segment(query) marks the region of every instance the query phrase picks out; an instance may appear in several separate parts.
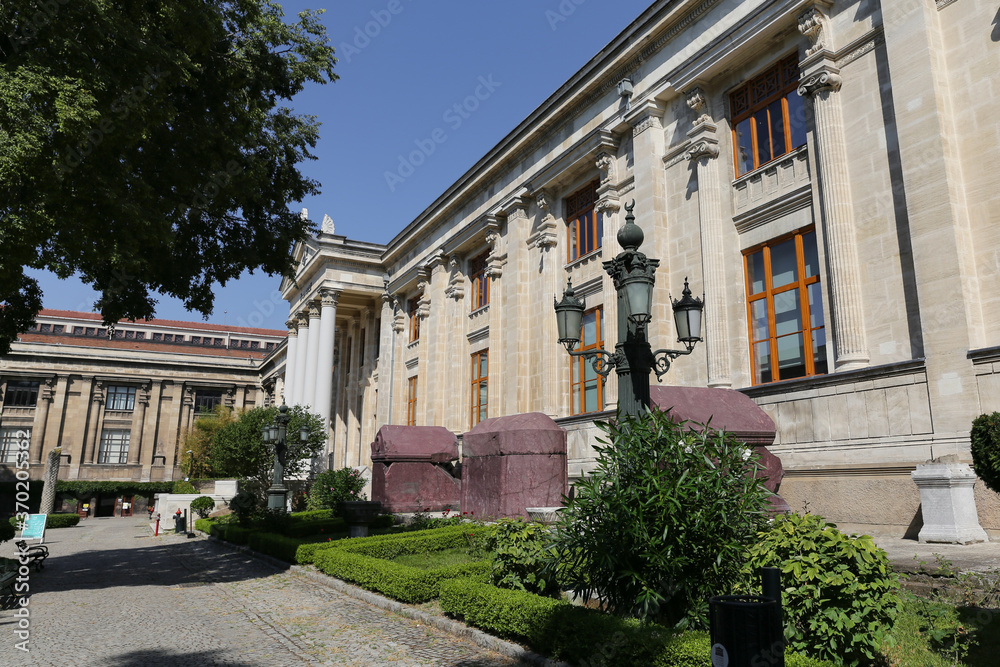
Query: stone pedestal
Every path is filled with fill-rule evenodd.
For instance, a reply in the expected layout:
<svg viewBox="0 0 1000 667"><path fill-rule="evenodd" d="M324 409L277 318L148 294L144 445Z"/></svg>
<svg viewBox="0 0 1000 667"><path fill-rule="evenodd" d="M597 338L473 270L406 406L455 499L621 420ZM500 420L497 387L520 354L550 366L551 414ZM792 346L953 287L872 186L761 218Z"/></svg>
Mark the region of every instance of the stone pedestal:
<svg viewBox="0 0 1000 667"><path fill-rule="evenodd" d="M922 513L924 524L918 535L919 543L929 542L967 544L988 541L988 536L979 524L973 489L977 478L968 464L958 462L954 456L947 456L918 466L910 475L920 490Z"/></svg>
<svg viewBox="0 0 1000 667"><path fill-rule="evenodd" d="M478 518L521 517L528 518L526 507L553 507L561 505L568 483L566 448L566 433L547 415L537 412L487 419L463 435L463 458L462 511L472 513Z"/></svg>
<svg viewBox="0 0 1000 667"><path fill-rule="evenodd" d="M458 508L461 500L461 481L454 473L452 462L458 459L458 447L455 435L443 427L385 425L379 430L371 447L372 455L371 498L375 501L380 501L387 512L441 511Z"/></svg>

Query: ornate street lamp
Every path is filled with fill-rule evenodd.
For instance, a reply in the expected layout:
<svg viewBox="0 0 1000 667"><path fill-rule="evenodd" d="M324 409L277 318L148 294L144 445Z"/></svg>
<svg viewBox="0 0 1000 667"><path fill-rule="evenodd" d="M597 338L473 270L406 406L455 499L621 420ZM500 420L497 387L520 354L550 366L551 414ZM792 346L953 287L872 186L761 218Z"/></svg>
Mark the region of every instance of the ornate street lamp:
<svg viewBox="0 0 1000 667"><path fill-rule="evenodd" d="M283 473L286 461L287 445L287 426L291 419L287 406L283 404L279 408L279 412L272 423L263 427L263 440L265 444L273 445L275 452L274 468L272 484L268 491L268 510L286 511L287 488L283 481ZM308 427L304 425L299 430L299 442L307 442L310 434Z"/></svg>
<svg viewBox="0 0 1000 667"><path fill-rule="evenodd" d="M681 300L672 300L679 342L685 343L685 350L660 349L653 352L647 338L647 326L651 317L652 292L659 260L648 258L637 250L644 238L643 232L634 222L634 201L626 207L626 224L618 231L617 238L623 249L614 259L603 263L604 270L612 277L617 294L618 316L618 340L613 354L603 349L573 351L579 342L584 305L575 295L570 281L560 302L554 303L557 319L559 341L571 356L588 358L595 371L605 378L614 366L618 376L618 407L624 414L637 415L650 404L649 373L655 371L658 381L669 369L671 360L691 353L697 341L701 341L701 316L704 305L702 299L692 298L686 277Z"/></svg>

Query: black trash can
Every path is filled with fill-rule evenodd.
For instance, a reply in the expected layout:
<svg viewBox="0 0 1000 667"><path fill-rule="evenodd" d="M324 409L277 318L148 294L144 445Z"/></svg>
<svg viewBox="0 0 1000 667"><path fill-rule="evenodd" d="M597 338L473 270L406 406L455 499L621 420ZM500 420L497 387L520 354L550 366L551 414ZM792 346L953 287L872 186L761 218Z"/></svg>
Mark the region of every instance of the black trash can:
<svg viewBox="0 0 1000 667"><path fill-rule="evenodd" d="M175 526L175 532L179 534L180 533L186 532L186 516L179 514L174 514Z"/></svg>
<svg viewBox="0 0 1000 667"><path fill-rule="evenodd" d="M777 600L763 597L728 595L711 597L710 602L711 661L712 667L784 667L784 640L781 607Z"/></svg>

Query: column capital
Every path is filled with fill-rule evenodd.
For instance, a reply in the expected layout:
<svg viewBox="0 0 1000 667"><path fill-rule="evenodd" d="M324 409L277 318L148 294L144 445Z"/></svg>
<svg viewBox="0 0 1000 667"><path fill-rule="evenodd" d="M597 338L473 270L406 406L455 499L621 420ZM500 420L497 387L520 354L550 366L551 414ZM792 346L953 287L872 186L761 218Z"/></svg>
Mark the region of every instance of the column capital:
<svg viewBox="0 0 1000 667"><path fill-rule="evenodd" d="M651 99L637 105L625 118L625 122L633 128L633 137L638 136L648 129L652 128L657 129L662 128L662 122L661 120L665 110L662 104L654 99Z"/></svg>
<svg viewBox="0 0 1000 667"><path fill-rule="evenodd" d="M320 290L320 297L321 305L325 307L330 306L337 306L341 293L340 291L328 288L324 288Z"/></svg>
<svg viewBox="0 0 1000 667"><path fill-rule="evenodd" d="M308 329L309 325L309 314L307 309L304 309L295 315L296 319L298 320L298 327L300 331L304 328Z"/></svg>
<svg viewBox="0 0 1000 667"><path fill-rule="evenodd" d="M318 307L317 301L310 301L307 307L308 313L308 319L319 319L321 315L319 305Z"/></svg>
<svg viewBox="0 0 1000 667"><path fill-rule="evenodd" d="M691 140L691 146L684 152L687 160L696 161L705 158L716 158L720 153L719 141L716 134L717 126L707 115L699 122L687 133Z"/></svg>
<svg viewBox="0 0 1000 667"><path fill-rule="evenodd" d="M504 208L503 212L506 214L508 226L513 221L528 218L527 211L530 202L523 197L516 197Z"/></svg>
<svg viewBox="0 0 1000 667"><path fill-rule="evenodd" d="M289 336L297 336L298 330L298 324L297 320L293 317L285 322L285 326L287 327Z"/></svg>
<svg viewBox="0 0 1000 667"><path fill-rule="evenodd" d="M803 97L812 96L823 91L838 92L842 85L842 79L837 68L829 64L824 64L803 77L798 88L798 94Z"/></svg>

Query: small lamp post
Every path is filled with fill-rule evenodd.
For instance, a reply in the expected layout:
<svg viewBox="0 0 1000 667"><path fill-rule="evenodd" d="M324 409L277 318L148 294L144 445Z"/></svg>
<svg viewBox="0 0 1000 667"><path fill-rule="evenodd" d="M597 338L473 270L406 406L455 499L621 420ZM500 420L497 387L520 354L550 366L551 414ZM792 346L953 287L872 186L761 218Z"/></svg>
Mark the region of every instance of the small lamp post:
<svg viewBox="0 0 1000 667"><path fill-rule="evenodd" d="M291 419L287 406L283 404L279 408L279 412L272 423L263 427L263 442L274 447L275 455L272 485L268 491L268 509L285 512L288 488L284 484L283 478L287 449L287 426ZM309 428L303 424L299 432L299 442L306 442L309 438Z"/></svg>
<svg viewBox="0 0 1000 667"><path fill-rule="evenodd" d="M617 238L623 249L614 259L603 263L604 270L612 277L617 294L618 316L618 340L613 353L600 349L573 351L579 342L584 305L575 295L570 281L561 301L554 303L557 318L558 340L571 356L588 358L595 371L605 378L614 366L618 376L618 406L623 413L635 416L650 405L649 374L653 370L659 380L669 369L671 360L691 353L697 341L701 341L701 316L704 305L702 299L693 298L686 278L681 300L672 300L679 342L684 344L685 350L660 349L653 352L647 338L647 326L651 318L652 292L659 260L648 258L637 250L644 238L643 232L634 222L634 201L626 207L626 224L618 231Z"/></svg>
<svg viewBox="0 0 1000 667"><path fill-rule="evenodd" d="M190 481L193 474L193 461L194 459L193 454L193 450L188 449L186 452L189 456L189 469L188 476L185 481Z"/></svg>

